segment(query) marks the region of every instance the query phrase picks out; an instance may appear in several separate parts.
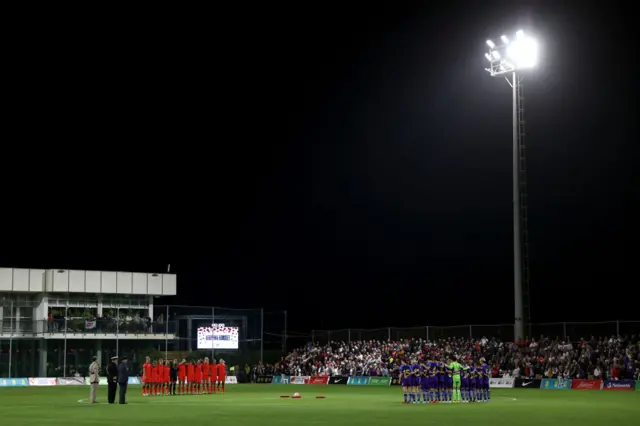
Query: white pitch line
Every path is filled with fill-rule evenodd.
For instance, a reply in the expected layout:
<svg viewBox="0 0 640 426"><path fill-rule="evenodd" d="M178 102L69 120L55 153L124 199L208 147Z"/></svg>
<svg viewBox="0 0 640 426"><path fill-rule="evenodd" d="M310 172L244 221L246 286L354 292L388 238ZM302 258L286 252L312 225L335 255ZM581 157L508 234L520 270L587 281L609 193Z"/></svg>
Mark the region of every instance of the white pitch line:
<svg viewBox="0 0 640 426"><path fill-rule="evenodd" d="M94 404L90 404L87 399L81 399L77 401L77 402L82 405L92 405ZM149 404L141 403L137 403L133 402L135 403L128 403L125 405L147 405ZM105 405L100 403L99 403L96 405ZM115 405L117 405L116 403Z"/></svg>
<svg viewBox="0 0 640 426"><path fill-rule="evenodd" d="M498 396L494 396L494 398L508 399L513 401L517 401L517 399L513 397Z"/></svg>
<svg viewBox="0 0 640 426"><path fill-rule="evenodd" d="M41 408L44 406L40 405L41 406L33 405L22 405L18 406L15 406L15 408L24 409L30 409Z"/></svg>

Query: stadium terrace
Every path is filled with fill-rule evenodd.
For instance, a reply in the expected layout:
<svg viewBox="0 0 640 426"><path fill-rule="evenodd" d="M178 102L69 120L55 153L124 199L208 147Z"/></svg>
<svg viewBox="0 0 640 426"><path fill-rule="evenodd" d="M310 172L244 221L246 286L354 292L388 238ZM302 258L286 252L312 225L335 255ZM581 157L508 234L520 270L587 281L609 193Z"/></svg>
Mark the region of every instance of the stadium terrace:
<svg viewBox="0 0 640 426"><path fill-rule="evenodd" d="M490 377L564 378L575 379L592 377L598 379L638 379L640 372L640 363L638 359L640 344L638 335L626 336L592 337L575 341L555 339L543 336L538 339L525 340L515 343L505 342L492 338L473 339L459 338L440 339L433 341L422 340L332 342L322 345L317 343L298 348L276 363L263 365L259 363L252 371L253 376L268 375L314 376L319 375L336 376L380 376L399 377L402 361L416 360L421 363L438 359L444 360L454 358L469 363L477 363L483 357L491 368Z"/></svg>

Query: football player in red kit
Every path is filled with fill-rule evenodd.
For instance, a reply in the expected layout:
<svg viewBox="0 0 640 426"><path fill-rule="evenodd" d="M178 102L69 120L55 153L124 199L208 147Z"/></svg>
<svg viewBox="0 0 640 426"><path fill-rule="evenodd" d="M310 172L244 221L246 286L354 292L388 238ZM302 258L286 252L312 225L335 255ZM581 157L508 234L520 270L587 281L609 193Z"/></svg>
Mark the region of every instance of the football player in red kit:
<svg viewBox="0 0 640 426"><path fill-rule="evenodd" d="M201 394L201 389L203 377L203 373L202 362L201 360L198 360L196 365L195 366L195 382L196 388L195 393L197 394Z"/></svg>
<svg viewBox="0 0 640 426"><path fill-rule="evenodd" d="M157 361L153 363L152 370L152 395L157 395L158 391L159 383L161 379L160 374L161 365L158 363L162 361Z"/></svg>
<svg viewBox="0 0 640 426"><path fill-rule="evenodd" d="M215 358L212 358L211 363L210 369L211 371L211 383L212 391L213 393L217 392L217 388L218 374L217 366Z"/></svg>
<svg viewBox="0 0 640 426"><path fill-rule="evenodd" d="M223 394L225 391L226 369L225 362L222 358L221 358L218 363L217 366L218 384L218 388Z"/></svg>
<svg viewBox="0 0 640 426"><path fill-rule="evenodd" d="M203 379L202 383L203 387L203 393L206 393L211 394L211 375L209 359L208 357L205 357L202 365L203 375Z"/></svg>
<svg viewBox="0 0 640 426"><path fill-rule="evenodd" d="M169 361L170 360L165 360L164 364L163 373L163 388L164 394L165 396L170 394L170 387L171 377L170 379L171 369Z"/></svg>
<svg viewBox="0 0 640 426"><path fill-rule="evenodd" d="M188 392L189 394L193 394L194 389L195 371L195 367L193 362L188 362L187 365L187 380Z"/></svg>
<svg viewBox="0 0 640 426"><path fill-rule="evenodd" d="M185 359L182 359L178 366L178 393L181 394L185 394L186 390L185 381L187 377L187 364Z"/></svg>
<svg viewBox="0 0 640 426"><path fill-rule="evenodd" d="M147 396L150 394L152 383L152 365L149 357L145 357L145 362L143 366L142 388L142 392L143 396Z"/></svg>

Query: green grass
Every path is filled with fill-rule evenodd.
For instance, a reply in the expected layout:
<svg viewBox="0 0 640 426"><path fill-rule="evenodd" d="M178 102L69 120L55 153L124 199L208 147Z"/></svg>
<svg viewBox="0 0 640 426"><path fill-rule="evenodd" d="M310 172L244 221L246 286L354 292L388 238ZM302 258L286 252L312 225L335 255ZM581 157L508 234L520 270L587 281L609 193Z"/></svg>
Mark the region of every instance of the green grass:
<svg viewBox="0 0 640 426"><path fill-rule="evenodd" d="M444 405L403 405L401 389L396 387L373 387L266 385L229 385L225 395L153 397L141 397L139 387L131 387L128 393L128 406L106 405L106 388L101 386L99 396L100 404L91 405L86 403L89 393L88 387L33 387L0 389L0 424L9 426L86 425L181 425L194 426L215 424L234 426L252 425L281 426L319 425L344 426L360 425L381 426L424 424L455 426L491 425L526 426L570 425L591 426L640 424L640 392L572 391L528 389L504 389L492 390L492 403ZM291 395L297 391L304 397L300 400L280 399L279 395ZM327 399L315 399L315 395L325 395Z"/></svg>

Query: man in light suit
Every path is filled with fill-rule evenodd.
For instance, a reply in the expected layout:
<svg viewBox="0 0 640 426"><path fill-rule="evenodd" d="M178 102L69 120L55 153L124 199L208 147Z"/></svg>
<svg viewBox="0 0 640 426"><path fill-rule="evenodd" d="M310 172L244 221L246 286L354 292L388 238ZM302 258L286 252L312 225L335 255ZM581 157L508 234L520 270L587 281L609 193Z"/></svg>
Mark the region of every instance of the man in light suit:
<svg viewBox="0 0 640 426"><path fill-rule="evenodd" d="M97 403L96 396L97 398L97 393L99 385L100 377L100 367L97 362L97 356L92 356L92 362L89 367L90 383L90 403Z"/></svg>

